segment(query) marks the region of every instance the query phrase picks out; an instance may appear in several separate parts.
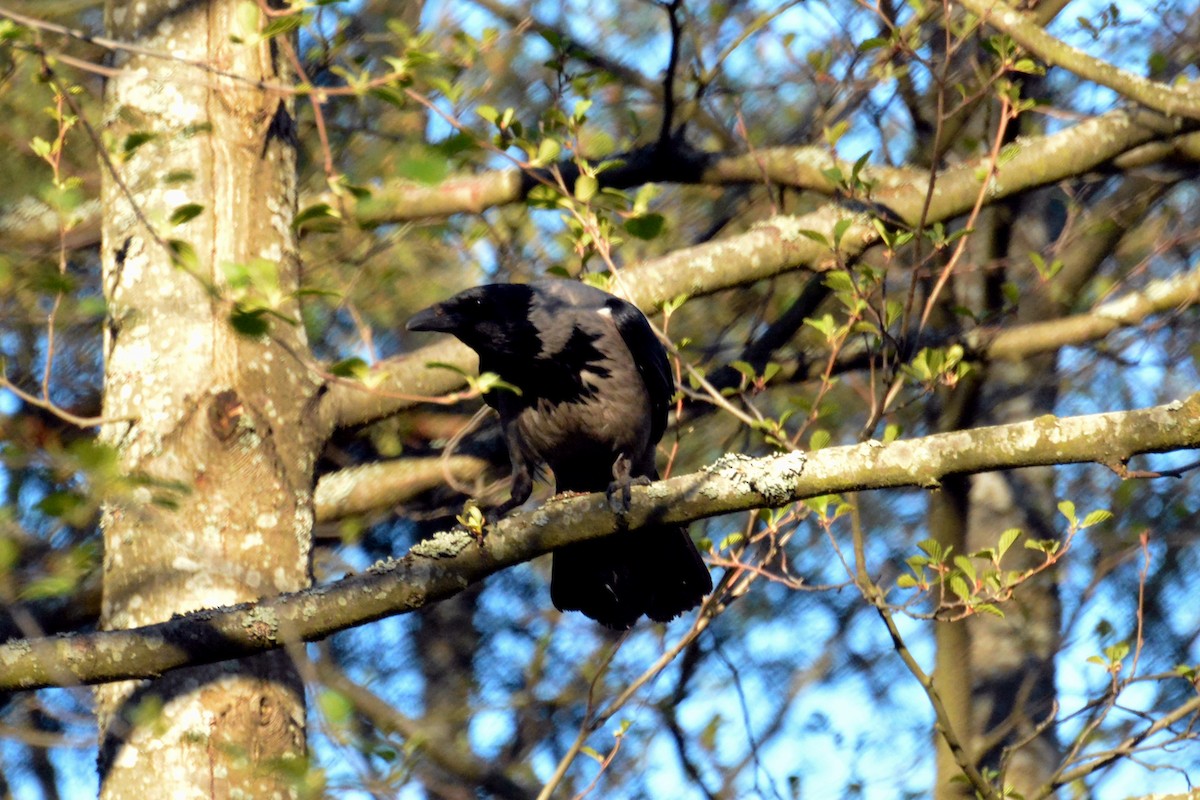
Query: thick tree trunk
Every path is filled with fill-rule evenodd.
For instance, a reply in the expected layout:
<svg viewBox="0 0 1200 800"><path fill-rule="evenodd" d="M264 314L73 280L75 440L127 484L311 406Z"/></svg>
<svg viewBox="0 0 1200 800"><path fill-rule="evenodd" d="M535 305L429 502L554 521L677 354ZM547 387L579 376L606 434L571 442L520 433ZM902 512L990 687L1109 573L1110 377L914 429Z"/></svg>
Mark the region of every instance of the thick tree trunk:
<svg viewBox="0 0 1200 800"><path fill-rule="evenodd" d="M313 466L325 429L315 417L321 383L308 366L303 328L271 315L267 334L239 334L230 323L234 300L264 303L297 322L298 259L292 226L296 197L292 100L262 85L286 83L290 77L276 41L256 41L236 0L109 2L105 14L109 36L170 57L118 53L115 64L122 72L106 86L105 132L111 168L104 167L103 267L108 310L104 414L136 419L104 426L102 438L118 450L122 473L135 483L110 496L103 520L105 546L102 624L112 630L166 620L179 612L236 603L309 585ZM251 659L172 673L160 679L107 685L98 689L101 797L297 797L306 753L303 685L286 649ZM239 265L251 265L249 283L230 285Z"/></svg>

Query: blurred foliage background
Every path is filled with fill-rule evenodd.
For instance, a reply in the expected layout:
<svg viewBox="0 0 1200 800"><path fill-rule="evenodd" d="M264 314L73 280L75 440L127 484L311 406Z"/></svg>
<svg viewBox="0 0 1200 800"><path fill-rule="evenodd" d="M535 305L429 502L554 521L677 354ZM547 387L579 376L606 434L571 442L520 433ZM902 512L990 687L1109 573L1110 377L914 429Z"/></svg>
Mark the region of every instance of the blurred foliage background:
<svg viewBox="0 0 1200 800"><path fill-rule="evenodd" d="M347 374L432 342L402 329L411 312L474 283L585 275L594 280L750 231L763 222L838 207L882 220L893 242L733 286L703 297L673 298L651 317L675 342L682 371L678 418L662 445L672 472L691 471L730 451L751 454L907 437L1053 413L1065 416L1167 403L1196 389L1197 295L1102 338L991 363L969 346L970 336L1065 318L1197 269L1196 140L1183 135L1023 192L982 200L979 214L937 221L896 215L882 190L897 185L934 196L938 174L1057 134L1134 101L1029 54L955 5L909 2L501 2L497 0L391 3L370 0L307 4L279 32L294 36L309 93L297 99L306 331L315 356ZM695 525L717 562L743 556L761 568L699 638L677 649L692 620L641 626L620 642L580 616L553 612L542 561L506 571L448 601L312 645L311 728L321 793L333 797L536 797L594 714L666 652L680 650L619 712L587 737L556 792L600 797L785 798L972 796L941 779L930 704L848 570L852 530L862 535L867 568L887 588L903 641L972 715L962 728L975 753L1025 787L1064 777L1063 797L1112 797L1187 790L1200 772L1192 711L1122 751L1121 744L1196 697L1188 666L1198 662L1196 488L1185 453L1132 465L1176 476L1132 481L1095 465L1016 473L924 491L883 491ZM0 350L7 389L0 389L0 588L6 637L92 626L98 610L99 502L113 465L88 428L62 419L99 414L102 374L97 147L107 47L58 28L100 36L102 4L86 0L3 3L45 25L0 24ZM505 489L505 459L492 418L470 425L477 401L423 406L337 434L321 462L322 475L383 459L419 459L453 449L473 459L468 477L414 486L404 500L319 526L318 581L363 568L452 523L467 497L493 498ZM1029 7L1056 40L1163 83L1196 81L1200 17L1188 2L1050 2ZM90 694L79 689L6 696L0 709L0 796L75 797L94 789ZM1063 539L1073 527L1060 501L1113 513L1073 539L1069 554L1018 587L1002 621L946 620L951 603L898 581L915 564L949 579L955 554L996 546L1004 528L1020 527L1026 540ZM711 164L746 155L752 168L726 179ZM692 266L737 275L741 261Z"/></svg>

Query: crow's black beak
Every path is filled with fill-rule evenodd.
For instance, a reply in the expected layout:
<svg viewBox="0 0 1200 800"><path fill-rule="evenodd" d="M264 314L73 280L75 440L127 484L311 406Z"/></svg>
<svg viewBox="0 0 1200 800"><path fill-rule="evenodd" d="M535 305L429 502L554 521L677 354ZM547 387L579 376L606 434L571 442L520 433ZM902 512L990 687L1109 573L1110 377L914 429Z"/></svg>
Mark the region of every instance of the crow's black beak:
<svg viewBox="0 0 1200 800"><path fill-rule="evenodd" d="M411 331L433 331L448 332L454 328L455 323L452 315L446 313L441 305L436 304L414 314L406 323L406 330Z"/></svg>

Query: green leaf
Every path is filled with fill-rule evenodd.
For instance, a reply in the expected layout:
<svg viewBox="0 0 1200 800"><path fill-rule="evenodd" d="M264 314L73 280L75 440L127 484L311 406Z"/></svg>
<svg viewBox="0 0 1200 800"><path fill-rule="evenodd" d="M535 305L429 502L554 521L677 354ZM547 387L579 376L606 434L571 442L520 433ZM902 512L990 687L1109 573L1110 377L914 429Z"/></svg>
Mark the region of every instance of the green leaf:
<svg viewBox="0 0 1200 800"><path fill-rule="evenodd" d="M538 165L545 165L557 159L561 152L561 146L557 140L550 138L542 140L539 144L535 160Z"/></svg>
<svg viewBox="0 0 1200 800"><path fill-rule="evenodd" d="M261 33L261 38L266 39L287 34L305 25L308 20L308 15L297 13L284 16L272 17Z"/></svg>
<svg viewBox="0 0 1200 800"><path fill-rule="evenodd" d="M664 226L665 220L662 214L653 213L627 219L624 224L625 230L633 236L642 240L652 240L660 234Z"/></svg>
<svg viewBox="0 0 1200 800"><path fill-rule="evenodd" d="M25 36L27 29L17 25L16 23L8 19L4 19L0 21L0 41L6 41L19 39Z"/></svg>
<svg viewBox="0 0 1200 800"><path fill-rule="evenodd" d="M157 138L157 134L149 131L136 131L127 135L124 140L122 146L122 156L123 160L128 160L141 146L154 139Z"/></svg>
<svg viewBox="0 0 1200 800"><path fill-rule="evenodd" d="M1104 649L1102 653L1112 662L1119 662L1128 655L1130 649L1128 643L1124 642L1119 642Z"/></svg>
<svg viewBox="0 0 1200 800"><path fill-rule="evenodd" d="M379 99L399 109L403 110L407 108L409 104L407 96L400 90L392 86L377 86L371 88L368 92L369 95Z"/></svg>
<svg viewBox="0 0 1200 800"><path fill-rule="evenodd" d="M929 538L918 543L918 548L925 552L934 563L942 562L944 555L942 545L935 539Z"/></svg>
<svg viewBox="0 0 1200 800"><path fill-rule="evenodd" d="M1000 538L998 548L998 558L1002 558L1015 541L1021 536L1022 532L1019 528L1010 528L1003 532Z"/></svg>
<svg viewBox="0 0 1200 800"><path fill-rule="evenodd" d="M849 129L849 120L841 120L831 127L824 128L823 134L827 144L832 148L836 147L836 144Z"/></svg>
<svg viewBox="0 0 1200 800"><path fill-rule="evenodd" d="M874 150L868 150L861 155L855 162L852 168L852 178L857 179L862 170L866 165Z"/></svg>
<svg viewBox="0 0 1200 800"><path fill-rule="evenodd" d="M1077 526L1077 521L1075 504L1071 501L1065 500L1058 503L1058 509L1064 516L1072 527Z"/></svg>
<svg viewBox="0 0 1200 800"><path fill-rule="evenodd" d="M853 223L853 220L849 218L844 218L838 220L835 224L833 232L833 244L834 248L838 248L845 233Z"/></svg>
<svg viewBox="0 0 1200 800"><path fill-rule="evenodd" d="M576 180L574 188L574 197L581 202L586 203L590 201L595 195L598 190L599 186L597 179L592 175L581 174Z"/></svg>
<svg viewBox="0 0 1200 800"><path fill-rule="evenodd" d="M68 449L78 462L81 468L99 477L117 477L120 473L119 458L115 447L93 440L80 440L71 444Z"/></svg>
<svg viewBox="0 0 1200 800"><path fill-rule="evenodd" d="M171 252L173 265L186 270L194 272L198 270L199 264L199 258L193 246L188 242L181 240L173 239L168 241L168 246Z"/></svg>
<svg viewBox="0 0 1200 800"><path fill-rule="evenodd" d="M1015 283L1011 281L1007 281L1002 284L1001 289L1005 299L1009 306L1015 306L1019 305L1020 297L1020 287Z"/></svg>
<svg viewBox="0 0 1200 800"><path fill-rule="evenodd" d="M509 391L521 396L522 392L520 388L501 379L498 374L491 372L484 372L476 379L475 384L481 392L486 393L495 390Z"/></svg>
<svg viewBox="0 0 1200 800"><path fill-rule="evenodd" d="M735 360L729 363L731 367L736 370L748 379L753 380L756 376L756 372L753 366L747 362L742 360Z"/></svg>
<svg viewBox="0 0 1200 800"><path fill-rule="evenodd" d="M42 158L46 158L51 154L52 146L48 141L39 136L34 136L30 142L30 147L36 155Z"/></svg>
<svg viewBox="0 0 1200 800"><path fill-rule="evenodd" d="M246 309L239 306L230 315L230 324L239 335L254 338L261 336L267 333L269 329L269 322L267 316L267 309L258 308L252 309Z"/></svg>
<svg viewBox="0 0 1200 800"><path fill-rule="evenodd" d="M853 278L847 271L841 270L836 270L826 273L823 279L824 285L833 291L838 292L853 292L855 288Z"/></svg>
<svg viewBox="0 0 1200 800"><path fill-rule="evenodd" d="M906 573L900 575L897 579L896 584L898 588L915 588L919 586L918 582L913 575Z"/></svg>
<svg viewBox="0 0 1200 800"><path fill-rule="evenodd" d="M195 174L189 170L174 170L164 175L161 182L165 185L170 185L190 182L195 179Z"/></svg>
<svg viewBox="0 0 1200 800"><path fill-rule="evenodd" d="M344 694L327 688L320 691L317 698L318 707L325 718L334 725L343 726L350 722L354 716L355 706Z"/></svg>
<svg viewBox="0 0 1200 800"><path fill-rule="evenodd" d="M735 532L729 534L722 539L718 547L718 550L724 550L742 544L745 538L743 534L739 532Z"/></svg>
<svg viewBox="0 0 1200 800"><path fill-rule="evenodd" d="M821 517L825 517L827 513L829 505L838 499L838 495L828 494L809 498L801 501L803 505Z"/></svg>
<svg viewBox="0 0 1200 800"><path fill-rule="evenodd" d="M33 600L67 596L78 586L78 581L74 576L64 575L54 575L36 579L22 589L20 593L21 598L25 600Z"/></svg>
<svg viewBox="0 0 1200 800"><path fill-rule="evenodd" d="M975 566L971 559L966 556L960 555L956 555L953 560L955 565L960 569L967 580L974 584L977 580L977 575Z"/></svg>
<svg viewBox="0 0 1200 800"><path fill-rule="evenodd" d="M994 605L989 603L982 603L972 607L974 611L989 614L1003 619L1005 615L1001 609Z"/></svg>
<svg viewBox="0 0 1200 800"><path fill-rule="evenodd" d="M1040 540L1026 540L1023 546L1027 549L1039 551L1052 556L1059 548L1061 544L1058 540L1052 539L1042 539Z"/></svg>
<svg viewBox="0 0 1200 800"><path fill-rule="evenodd" d="M338 377L360 379L369 371L369 366L366 361L361 358L353 357L336 362L329 368L331 373Z"/></svg>
<svg viewBox="0 0 1200 800"><path fill-rule="evenodd" d="M950 578L950 588L953 593L965 602L971 597L971 592L965 579L961 574L955 573Z"/></svg>
<svg viewBox="0 0 1200 800"><path fill-rule="evenodd" d="M594 103L590 98L577 101L572 111L572 121L577 125L582 124L586 119L586 115Z"/></svg>
<svg viewBox="0 0 1200 800"><path fill-rule="evenodd" d="M189 203L177 207L171 214L169 218L170 223L177 226L185 223L195 218L204 212L204 205Z"/></svg>
<svg viewBox="0 0 1200 800"><path fill-rule="evenodd" d="M1112 519L1114 515L1110 511L1102 509L1097 509L1087 514L1080 526L1081 530Z"/></svg>
<svg viewBox="0 0 1200 800"><path fill-rule="evenodd" d="M817 231L806 229L799 229L798 233L826 247L829 247L829 241L824 235Z"/></svg>
<svg viewBox="0 0 1200 800"><path fill-rule="evenodd" d="M828 339L832 339L836 329L836 325L831 314L825 314L819 319L806 318L803 324L808 325L821 333Z"/></svg>
<svg viewBox="0 0 1200 800"><path fill-rule="evenodd" d="M845 183L844 175L840 168L835 166L836 167L824 169L821 171L823 176L832 183L836 185L841 185Z"/></svg>
<svg viewBox="0 0 1200 800"><path fill-rule="evenodd" d="M341 219L337 212L327 203L318 203L309 206L297 213L293 221L293 227L296 231L315 232L332 232L341 226Z"/></svg>
<svg viewBox="0 0 1200 800"><path fill-rule="evenodd" d="M605 759L600 753L590 746L584 746L580 748L580 752L588 756L603 765Z"/></svg>
<svg viewBox="0 0 1200 800"><path fill-rule="evenodd" d="M1023 58L1017 60L1012 66L1013 71L1029 74L1041 75L1045 75L1045 69L1041 65L1029 58Z"/></svg>
<svg viewBox="0 0 1200 800"><path fill-rule="evenodd" d="M663 312L668 315L679 309L689 298L689 295L682 293L664 302L662 306Z"/></svg>
<svg viewBox="0 0 1200 800"><path fill-rule="evenodd" d="M37 509L48 516L65 519L70 518L73 514L86 505L84 499L76 493L68 491L55 491L47 495L36 504Z"/></svg>

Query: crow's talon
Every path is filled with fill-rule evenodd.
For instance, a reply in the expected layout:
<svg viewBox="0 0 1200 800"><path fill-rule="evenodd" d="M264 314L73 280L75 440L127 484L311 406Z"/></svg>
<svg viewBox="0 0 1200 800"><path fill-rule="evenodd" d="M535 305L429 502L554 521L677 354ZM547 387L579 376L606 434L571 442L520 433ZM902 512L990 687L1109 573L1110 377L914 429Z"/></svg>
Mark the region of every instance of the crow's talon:
<svg viewBox="0 0 1200 800"><path fill-rule="evenodd" d="M606 491L606 498L609 508L614 514L621 515L626 514L629 510L631 503L631 483L628 480L624 481L615 481L610 483Z"/></svg>

